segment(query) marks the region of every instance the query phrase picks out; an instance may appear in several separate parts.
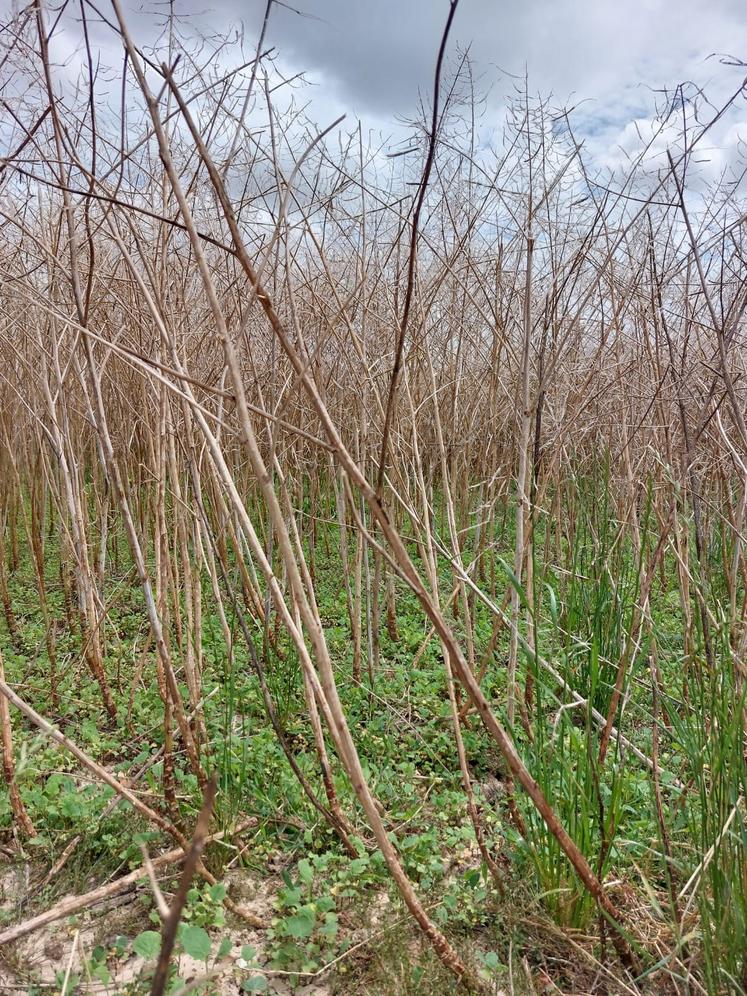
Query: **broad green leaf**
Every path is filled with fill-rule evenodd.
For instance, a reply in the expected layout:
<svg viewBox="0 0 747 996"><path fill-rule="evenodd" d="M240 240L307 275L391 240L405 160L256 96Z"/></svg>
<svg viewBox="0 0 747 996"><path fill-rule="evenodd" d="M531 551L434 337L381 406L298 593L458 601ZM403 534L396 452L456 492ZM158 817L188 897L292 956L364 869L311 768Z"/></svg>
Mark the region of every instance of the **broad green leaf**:
<svg viewBox="0 0 747 996"><path fill-rule="evenodd" d="M286 918L284 922L287 933L295 939L304 939L310 936L314 929L315 917L311 911L307 910L301 910L296 915Z"/></svg>
<svg viewBox="0 0 747 996"><path fill-rule="evenodd" d="M311 864L307 859L303 859L298 862L298 869L299 877L304 884L311 885L313 881L314 875Z"/></svg>
<svg viewBox="0 0 747 996"><path fill-rule="evenodd" d="M132 946L134 953L147 960L155 959L160 949L161 939L159 932L151 930L142 931L133 941Z"/></svg>
<svg viewBox="0 0 747 996"><path fill-rule="evenodd" d="M186 925L181 932L180 940L185 953L196 960L205 961L209 958L212 947L212 942L207 932L204 928L193 925Z"/></svg>
<svg viewBox="0 0 747 996"><path fill-rule="evenodd" d="M217 903L222 903L226 896L227 892L226 886L222 882L218 882L210 887L209 893L212 900Z"/></svg>
<svg viewBox="0 0 747 996"><path fill-rule="evenodd" d="M107 986L111 982L112 978L111 974L106 964L102 963L98 963L93 967L92 974L93 978Z"/></svg>
<svg viewBox="0 0 747 996"><path fill-rule="evenodd" d="M243 982L241 987L244 992L259 993L266 992L268 988L267 980L262 976L253 976Z"/></svg>

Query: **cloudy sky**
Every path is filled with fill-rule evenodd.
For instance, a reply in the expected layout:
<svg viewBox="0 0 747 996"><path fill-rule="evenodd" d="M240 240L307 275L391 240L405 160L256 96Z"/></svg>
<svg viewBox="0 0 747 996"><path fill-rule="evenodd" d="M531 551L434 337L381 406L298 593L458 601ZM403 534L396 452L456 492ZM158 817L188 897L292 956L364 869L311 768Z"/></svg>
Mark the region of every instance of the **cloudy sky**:
<svg viewBox="0 0 747 996"><path fill-rule="evenodd" d="M527 72L531 92L553 97L556 106L576 105L575 126L600 164L613 166L620 156L635 149L642 135L649 135L657 91L688 80L702 87L716 105L740 86L747 69L725 65L726 58L747 60L747 0L460 0L448 46L453 57L468 47L480 85L490 93L483 127L499 126L502 108L518 77ZM397 121L415 116L420 97L430 100L435 57L450 0L274 0L266 43L275 47L279 67L289 74L304 71L307 84L296 93L298 99L309 102L308 116L321 127L347 112L346 126L360 118L371 134L396 142L404 133ZM241 22L247 50L254 48L267 0L173 0L174 8L195 31L225 31ZM713 172L739 160L747 142L747 100L743 95L722 125L708 139ZM147 47L157 36L159 15L169 8L167 0L121 0L137 42ZM69 5L73 15L60 25L55 44L61 60L73 62L83 48L76 3ZM105 61L118 62L115 38L98 33ZM0 0L0 11L19 7L19 0ZM99 0L99 9L111 16L108 0Z"/></svg>
<svg viewBox="0 0 747 996"><path fill-rule="evenodd" d="M496 77L529 72L531 85L544 93L551 91L563 102L573 93L582 98L615 99L627 107L646 100L636 92L642 84L661 86L689 78L705 80L718 72L718 65L706 61L713 52L747 58L747 9L743 0L460 0L451 35L451 48L470 46L476 64ZM385 117L411 110L418 88L430 88L435 56L449 0L294 0L290 3L306 17L276 5L271 16L270 39L286 57L360 112ZM256 29L266 0L234 0L223 8L243 17L248 27Z"/></svg>
<svg viewBox="0 0 747 996"><path fill-rule="evenodd" d="M737 89L747 70L724 65L724 56L747 61L747 7L744 0L460 0L450 38L452 54L469 47L476 71L491 94L490 105L497 118L516 77L528 72L531 91L553 96L558 105L578 104L577 125L587 136L600 160L614 160L618 149L634 146L641 129L645 133L656 99L655 91L688 80L703 86L716 104ZM449 6L448 0L291 0L273 3L267 41L276 47L283 67L290 72L304 71L309 84L305 97L311 101L310 114L322 126L344 111L375 131L397 137L396 118L414 115L420 95L430 96L436 51ZM257 37L267 0L212 0L175 0L175 6L197 24L218 27L242 21L248 40ZM716 166L747 139L747 101L742 99L714 138ZM143 5L127 0L144 43L152 29L151 18L142 14Z"/></svg>

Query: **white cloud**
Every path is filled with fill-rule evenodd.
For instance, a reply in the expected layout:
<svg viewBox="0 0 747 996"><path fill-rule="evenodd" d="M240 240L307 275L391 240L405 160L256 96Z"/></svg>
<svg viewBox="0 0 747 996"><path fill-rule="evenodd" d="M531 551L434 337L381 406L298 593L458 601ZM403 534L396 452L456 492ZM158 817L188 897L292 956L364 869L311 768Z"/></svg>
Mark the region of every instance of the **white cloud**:
<svg viewBox="0 0 747 996"><path fill-rule="evenodd" d="M452 56L469 46L479 86L491 92L483 125L489 140L500 128L506 98L527 71L531 93L553 94L556 106L575 105L574 128L597 165L618 170L658 128L656 111L681 81L692 81L691 94L700 86L717 105L744 79L745 68L724 66L713 52L747 58L747 21L742 0L622 0L460 0L449 45ZM373 145L382 135L403 138L402 117L413 117L421 98L430 99L435 55L448 9L448 0L295 0L273 6L266 43L276 47L277 66L288 76L304 71L308 83L292 91L296 106L307 104L307 117L324 127L345 111L349 116L342 128L351 130L359 117ZM224 33L243 20L245 57L253 51L267 0L201 0L174 0L181 28L199 33ZM709 171L715 176L721 169L738 170L744 149L745 100L741 100L708 139ZM52 44L62 83L72 84L83 63L82 31L76 5L71 5ZM163 37L165 4L125 0L124 7L136 41L146 47ZM121 45L112 31L91 16L91 35L105 65L121 67ZM668 127L654 143L651 155L661 157L673 132ZM278 106L286 106L291 92L277 92Z"/></svg>

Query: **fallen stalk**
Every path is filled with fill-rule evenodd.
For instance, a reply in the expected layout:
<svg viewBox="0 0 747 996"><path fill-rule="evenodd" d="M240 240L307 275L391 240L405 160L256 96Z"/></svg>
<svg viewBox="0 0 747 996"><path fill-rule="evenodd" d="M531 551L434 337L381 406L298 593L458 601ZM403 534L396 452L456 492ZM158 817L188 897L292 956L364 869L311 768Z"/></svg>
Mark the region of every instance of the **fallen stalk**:
<svg viewBox="0 0 747 996"><path fill-rule="evenodd" d="M11 943L59 920L87 909L113 896L125 891L142 880L148 878L148 869L143 865L122 877L86 893L67 897L44 912L0 932L0 947ZM176 848L150 859L151 868L157 870L185 860L185 851L181 848ZM232 831L220 831L207 837L205 843L215 842L240 833L255 821L251 821Z"/></svg>

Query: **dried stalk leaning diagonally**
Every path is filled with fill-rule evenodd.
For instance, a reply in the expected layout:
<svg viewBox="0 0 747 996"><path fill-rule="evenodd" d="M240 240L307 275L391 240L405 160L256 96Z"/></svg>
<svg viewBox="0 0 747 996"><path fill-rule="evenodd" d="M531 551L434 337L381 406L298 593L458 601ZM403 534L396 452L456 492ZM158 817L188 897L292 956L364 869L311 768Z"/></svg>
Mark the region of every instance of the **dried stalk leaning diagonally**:
<svg viewBox="0 0 747 996"><path fill-rule="evenodd" d="M474 703L485 726L502 751L512 772L529 796L592 896L614 923L620 924L622 918L578 847L559 822L552 808L521 759L512 741L495 716L468 665L452 632L429 596L405 547L373 489L345 447L303 360L290 340L266 290L258 282L233 214L222 180L182 98L167 69L162 67L183 113L218 196L233 238L236 251L251 286L298 377L312 402L345 471L367 501L403 573L447 649L453 670ZM324 693L329 697L344 759L356 769L360 782L349 772L394 877L401 889L411 892L409 882L400 881L403 873L388 841L383 846L380 834L386 839L378 814L365 784L339 701L321 627L310 611L303 613L305 599L298 599L319 662ZM245 404L242 428L253 465L280 539L286 568L291 576L297 569L284 523L261 456ZM244 398L242 378L204 258L194 224L187 222L193 247L221 335L240 414ZM120 26L147 101L160 146L160 152L185 219L191 218L188 204L184 198L158 118L158 108L141 71L120 10L115 0ZM429 938L434 929L413 894L408 904ZM615 933L616 942L625 961L632 960L627 945L620 933ZM297 592L303 591L299 576L297 582Z"/></svg>

